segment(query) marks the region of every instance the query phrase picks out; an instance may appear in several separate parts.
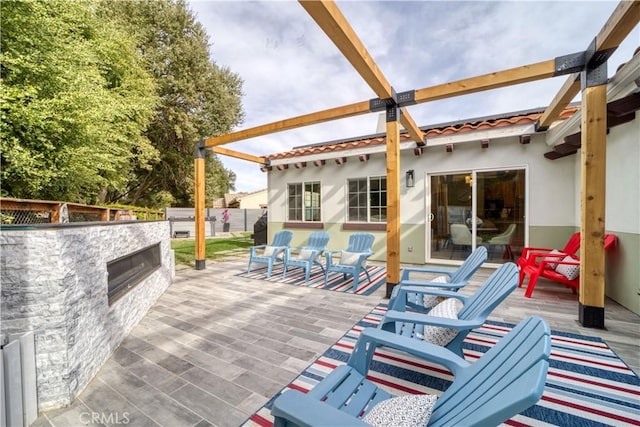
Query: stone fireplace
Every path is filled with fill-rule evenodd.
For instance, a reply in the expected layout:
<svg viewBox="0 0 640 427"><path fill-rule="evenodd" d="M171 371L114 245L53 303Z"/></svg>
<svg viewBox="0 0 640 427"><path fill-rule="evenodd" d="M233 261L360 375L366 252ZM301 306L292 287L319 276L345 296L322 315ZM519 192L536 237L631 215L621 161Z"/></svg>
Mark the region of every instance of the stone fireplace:
<svg viewBox="0 0 640 427"><path fill-rule="evenodd" d="M3 228L0 238L0 266L2 273L1 333L5 334L36 330L36 353L38 404L39 411L69 405L88 383L106 360L170 284L174 273L174 259L170 244L170 226L168 221L96 223L48 225L24 228ZM117 283L120 287L110 292L110 273L128 279Z"/></svg>

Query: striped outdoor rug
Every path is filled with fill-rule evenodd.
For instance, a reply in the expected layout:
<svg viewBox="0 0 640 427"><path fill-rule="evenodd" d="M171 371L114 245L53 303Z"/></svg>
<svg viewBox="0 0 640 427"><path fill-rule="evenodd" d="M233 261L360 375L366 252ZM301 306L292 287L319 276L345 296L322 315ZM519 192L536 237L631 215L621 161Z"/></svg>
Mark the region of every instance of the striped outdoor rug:
<svg viewBox="0 0 640 427"><path fill-rule="evenodd" d="M552 347L549 372L544 393L539 403L504 423L514 426L533 426L554 425L563 426L640 425L640 378L599 338L552 331ZM446 389L452 380L451 374L439 366L388 348L379 348L373 360L368 378L395 395L428 393L437 394ZM381 304L362 320L290 384L289 388L308 391L337 366L346 363L361 330L366 327L376 327L386 310L386 305ZM508 333L513 325L495 322L489 322L468 335L465 347L465 358L470 361L477 359L502 337ZM245 426L271 426L273 419L269 413L272 400L245 422Z"/></svg>
<svg viewBox="0 0 640 427"><path fill-rule="evenodd" d="M280 263L273 266L272 274L270 278L266 278L267 268L261 267L253 269L250 273L245 272L237 274L237 276L268 281L273 282L284 283L297 286L304 286L341 292L354 293L352 288L354 279L349 275L345 281L342 274L330 272L328 280L328 287L325 289L324 272L319 266L314 266L311 272L310 279L306 284L304 281L304 270L300 268L289 268L285 279L282 278L283 274L283 265ZM361 273L359 279L358 288L355 293L361 295L369 295L386 283L386 268L382 266L370 265L367 267L371 280L370 284L365 273Z"/></svg>

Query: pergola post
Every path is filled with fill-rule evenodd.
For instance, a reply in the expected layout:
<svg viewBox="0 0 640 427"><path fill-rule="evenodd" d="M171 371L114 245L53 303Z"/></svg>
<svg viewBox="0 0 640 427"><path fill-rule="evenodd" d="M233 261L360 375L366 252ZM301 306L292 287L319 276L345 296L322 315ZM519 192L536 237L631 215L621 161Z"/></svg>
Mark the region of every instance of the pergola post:
<svg viewBox="0 0 640 427"><path fill-rule="evenodd" d="M195 145L194 158L195 212L195 270L203 270L205 267L205 258L206 254L205 247L205 223L204 219L205 213L205 158L206 154L204 141L200 141Z"/></svg>
<svg viewBox="0 0 640 427"><path fill-rule="evenodd" d="M386 227L387 245L387 272L386 297L389 298L394 286L399 283L400 275L400 172L399 162L400 158L399 139L400 141L399 107L394 103L386 108L386 149L387 195L387 223Z"/></svg>
<svg viewBox="0 0 640 427"><path fill-rule="evenodd" d="M580 273L579 322L585 327L604 328L605 274L605 252L604 248L606 191L606 145L607 123L607 61L610 52L595 52L595 39L591 48L587 50L587 66L581 77L582 86L581 147L581 252Z"/></svg>

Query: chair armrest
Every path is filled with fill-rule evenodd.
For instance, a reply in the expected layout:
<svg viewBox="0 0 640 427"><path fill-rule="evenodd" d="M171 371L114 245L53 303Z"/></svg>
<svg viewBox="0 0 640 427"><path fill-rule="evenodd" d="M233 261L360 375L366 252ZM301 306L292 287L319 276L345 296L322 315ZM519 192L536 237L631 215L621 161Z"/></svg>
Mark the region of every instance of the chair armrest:
<svg viewBox="0 0 640 427"><path fill-rule="evenodd" d="M252 246L249 248L252 255L255 255L256 251L256 250L260 249L264 249L267 245L255 245L257 246Z"/></svg>
<svg viewBox="0 0 640 427"><path fill-rule="evenodd" d="M288 258L292 252L294 252L299 251L303 249L303 247L292 247L288 246L290 247L284 247Z"/></svg>
<svg viewBox="0 0 640 427"><path fill-rule="evenodd" d="M530 253L527 259L529 260L533 260L535 262L542 262L540 261L535 261L540 258L551 257L555 258L558 257L562 257L569 256L569 254L566 254L562 252L559 252L552 254L548 252L540 253L542 252L534 252ZM551 262L555 263L555 260Z"/></svg>
<svg viewBox="0 0 640 427"><path fill-rule="evenodd" d="M448 328L459 330L470 330L481 326L485 322L474 320L467 320L455 319L425 315L420 313L406 312L391 310L386 313L380 324L379 329L383 323L384 324L394 321L424 325Z"/></svg>
<svg viewBox="0 0 640 427"><path fill-rule="evenodd" d="M401 272L401 277L400 282L404 281L409 280L409 274L414 272L419 273L426 273L443 274L449 276L450 279L457 269L449 269L445 267L442 268L438 267L411 267L409 268L403 268Z"/></svg>
<svg viewBox="0 0 640 427"><path fill-rule="evenodd" d="M375 328L368 327L362 331L350 358L348 364L358 370L361 374L366 375L368 365L376 346L382 345L404 351L418 357L437 364L444 366L456 375L471 364L444 347L420 340L411 339L386 331Z"/></svg>
<svg viewBox="0 0 640 427"><path fill-rule="evenodd" d="M530 252L541 251L550 252L555 249L552 248L536 247L525 247L522 252L521 257L525 258L529 258Z"/></svg>
<svg viewBox="0 0 640 427"><path fill-rule="evenodd" d="M425 286L410 286L402 284L404 285L395 286L392 292L389 304L388 310L395 310L400 312L404 312L406 308L406 305L409 299L407 294L412 293L425 295L439 296L447 298L455 298L463 302L463 305L469 297L461 294L454 291L444 290L437 288L433 288Z"/></svg>
<svg viewBox="0 0 640 427"><path fill-rule="evenodd" d="M465 303L469 297L469 296L461 294L457 292L453 291L438 289L434 289L429 287L405 285L401 285L398 296L402 295L406 293L411 293L424 294L443 297L448 298L455 298Z"/></svg>
<svg viewBox="0 0 640 427"><path fill-rule="evenodd" d="M273 416L285 418L296 425L303 426L312 426L321 423L322 425L349 426L360 427L369 425L358 419L329 405L312 398L296 390L288 390L279 396L273 403L271 412Z"/></svg>
<svg viewBox="0 0 640 427"><path fill-rule="evenodd" d="M466 282L447 283L439 282L421 281L401 280L399 285L406 286L423 286L429 288L433 288L452 289L457 290L465 286Z"/></svg>

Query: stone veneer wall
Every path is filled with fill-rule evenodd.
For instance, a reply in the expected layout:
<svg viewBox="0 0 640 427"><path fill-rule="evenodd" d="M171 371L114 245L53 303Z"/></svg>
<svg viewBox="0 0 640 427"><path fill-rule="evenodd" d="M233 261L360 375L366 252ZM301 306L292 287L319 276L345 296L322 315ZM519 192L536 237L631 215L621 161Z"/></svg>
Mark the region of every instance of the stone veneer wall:
<svg viewBox="0 0 640 427"><path fill-rule="evenodd" d="M111 354L171 283L174 272L174 257L170 245L170 226L168 221L143 222L71 224L54 228L21 230L3 229L0 235L1 307L1 329L3 334L34 330L42 332L36 338L36 355L39 410L52 409L70 404L88 383ZM160 242L162 266L109 307L107 295L108 283L107 262Z"/></svg>

